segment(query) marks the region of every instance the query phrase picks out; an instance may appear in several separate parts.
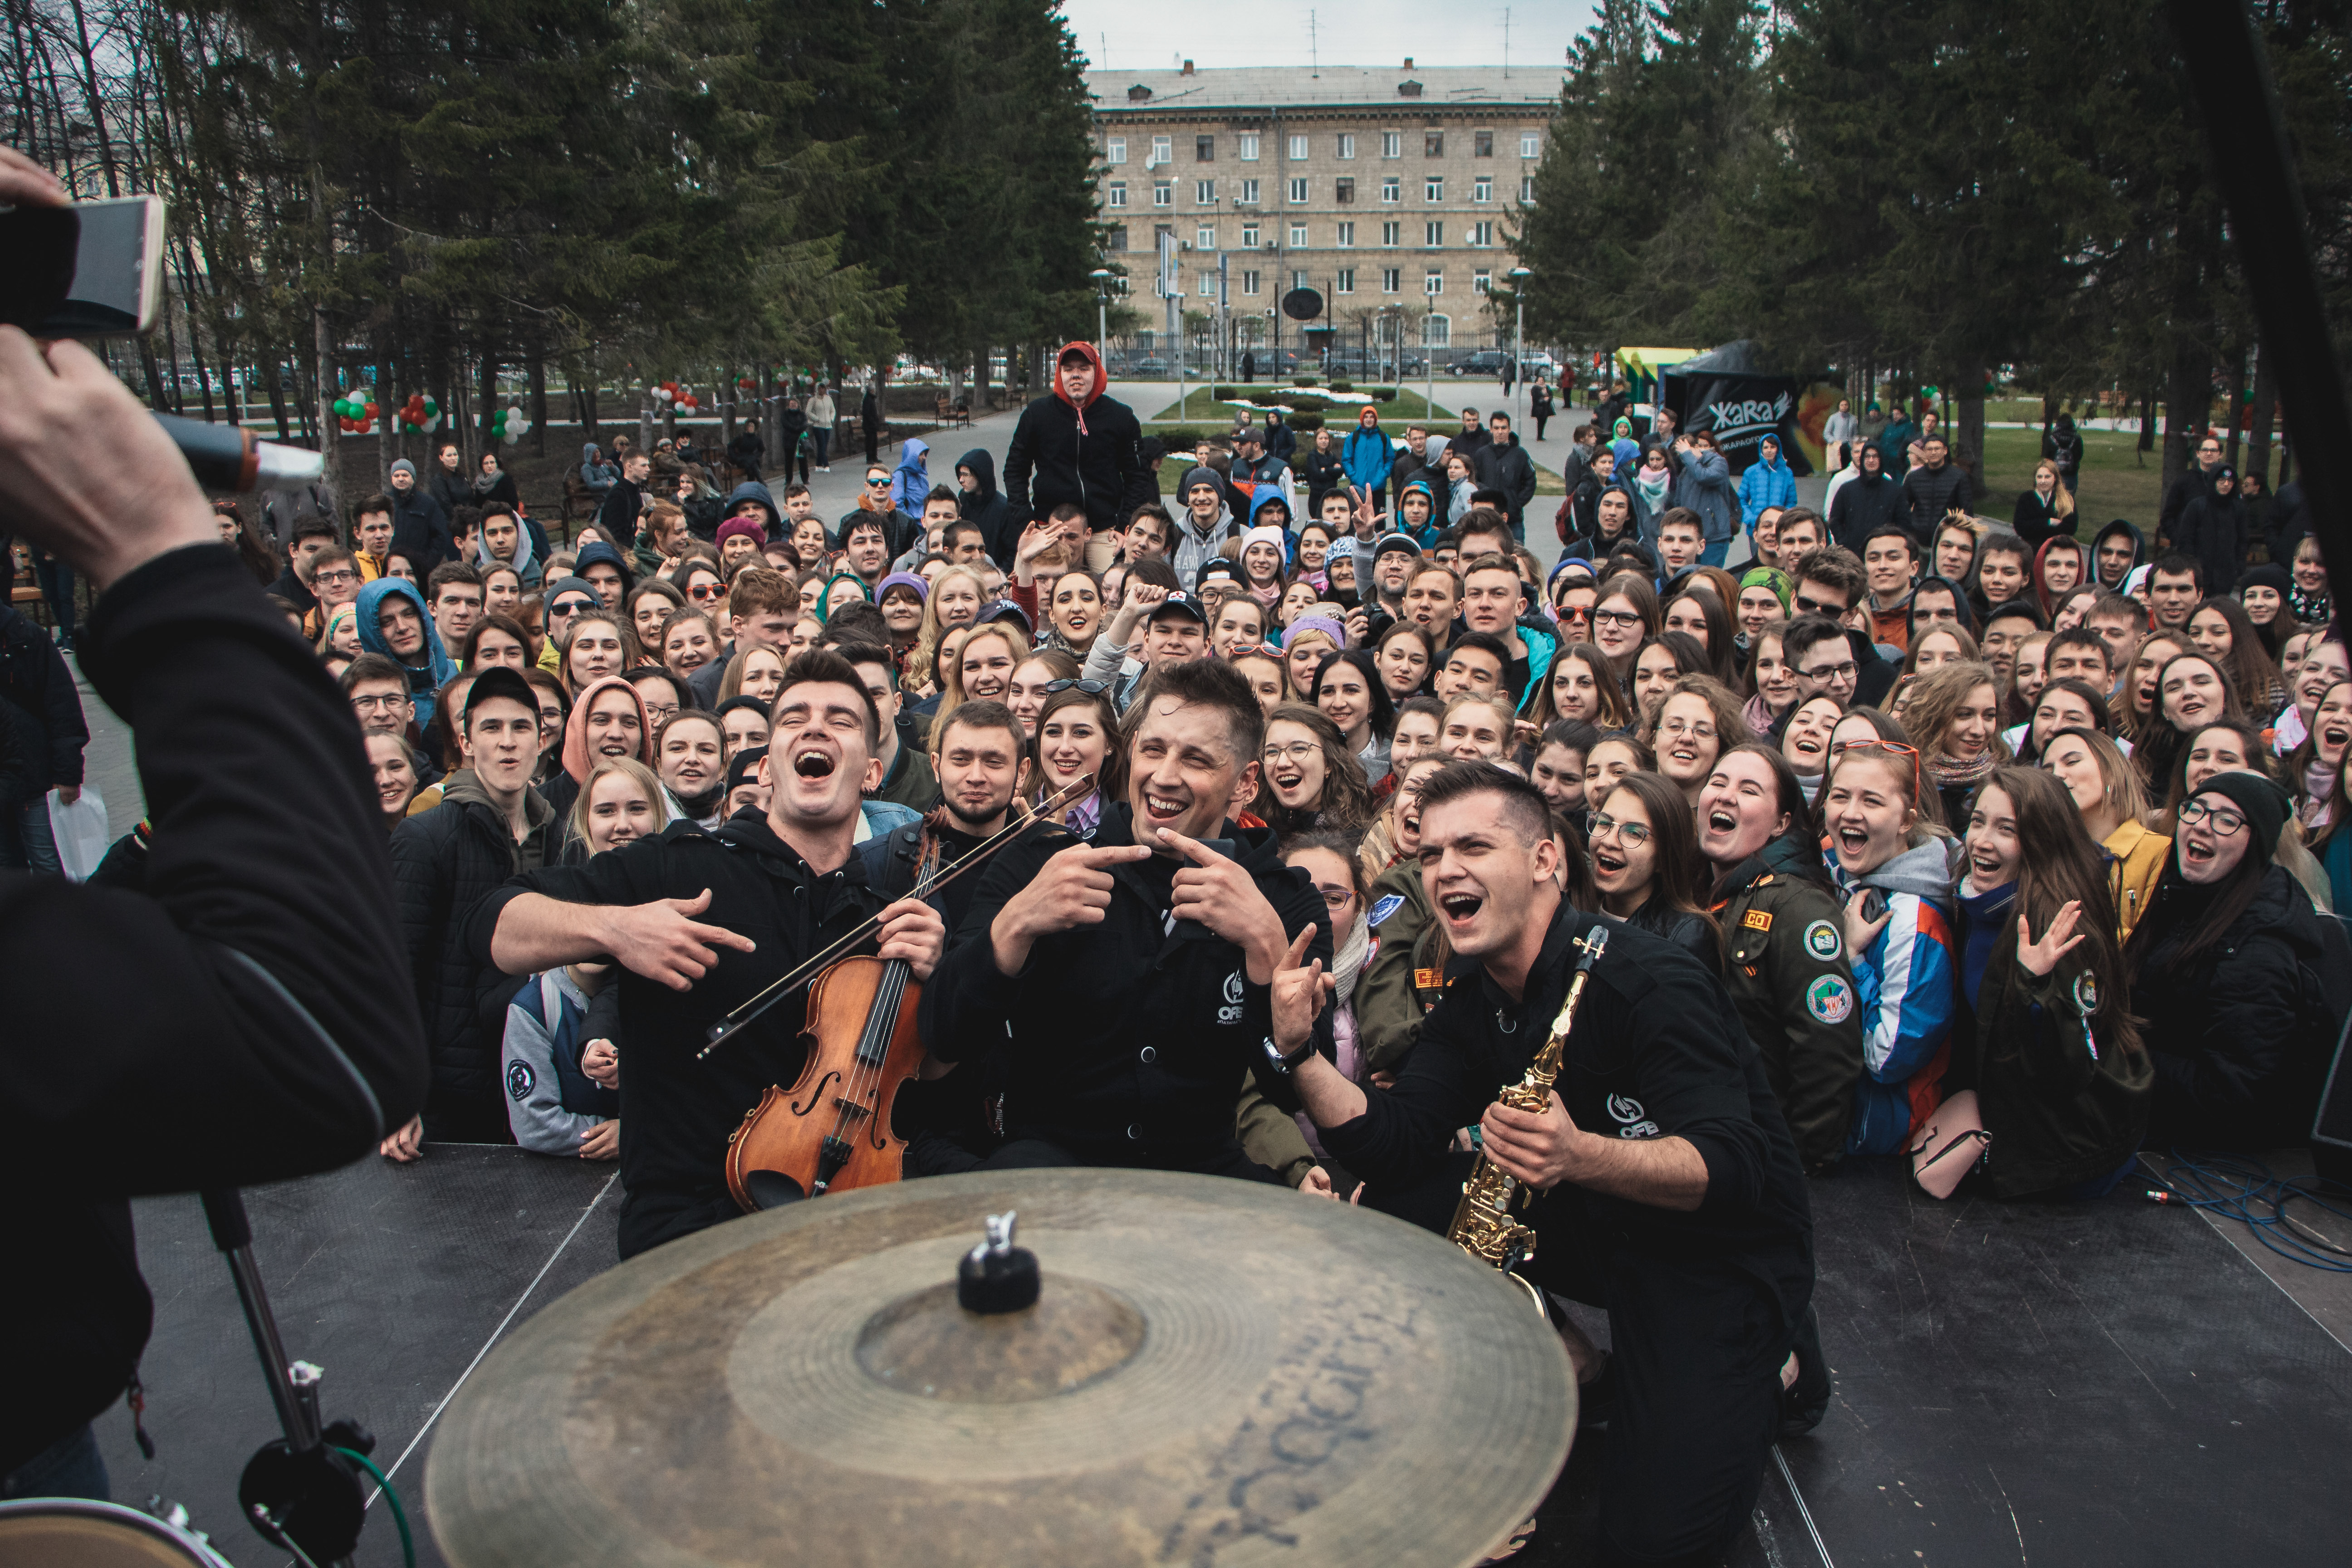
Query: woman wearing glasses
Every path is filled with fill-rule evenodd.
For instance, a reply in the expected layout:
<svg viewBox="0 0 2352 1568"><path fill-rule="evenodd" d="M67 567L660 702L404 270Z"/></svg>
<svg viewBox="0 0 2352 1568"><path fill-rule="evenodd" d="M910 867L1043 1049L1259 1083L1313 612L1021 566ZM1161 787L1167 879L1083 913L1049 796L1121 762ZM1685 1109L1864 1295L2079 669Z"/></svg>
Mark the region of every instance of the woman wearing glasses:
<svg viewBox="0 0 2352 1568"><path fill-rule="evenodd" d="M1375 951L1367 918L1369 889L1354 850L1354 834L1340 830L1318 830L1298 834L1283 842L1283 863L1306 875L1325 904L1325 921L1335 946L1328 972L1334 984L1329 999L1335 1046L1334 1064L1349 1080L1360 1086L1369 1080L1355 1011L1356 997L1368 961ZM1318 1157L1325 1154L1318 1133L1304 1111L1297 1115L1300 1130Z"/></svg>
<svg viewBox="0 0 2352 1568"><path fill-rule="evenodd" d="M1260 790L1253 812L1282 834L1332 828L1359 832L1376 816L1377 806L1363 767L1335 725L1320 710L1294 701L1276 708L1267 722L1264 745Z"/></svg>
<svg viewBox="0 0 2352 1568"><path fill-rule="evenodd" d="M1738 700L1723 685L1704 674L1677 679L1660 706L1654 722L1644 736L1656 754L1658 774L1680 789L1694 806L1723 752L1747 742L1752 738L1740 714Z"/></svg>
<svg viewBox="0 0 2352 1568"><path fill-rule="evenodd" d="M2309 1135L2319 1084L2352 1001L2352 957L2339 924L2317 913L2302 888L2272 857L2290 808L2285 794L2266 779L2248 773L2221 773L2181 805L2172 859L2124 952L2157 1078L2147 1142L2156 1147L2266 1149L2304 1142Z"/></svg>
<svg viewBox="0 0 2352 1568"><path fill-rule="evenodd" d="M1416 1042L1422 1018L1444 994L1435 952L1438 935L1418 862L1421 787L1452 759L1432 753L1402 764L1390 805L1359 848L1359 858L1370 880L1367 921L1380 944L1356 994L1356 1015L1367 1073L1384 1087Z"/></svg>
<svg viewBox="0 0 2352 1568"><path fill-rule="evenodd" d="M593 584L577 577L569 576L558 578L545 592L545 635L537 661L538 667L561 677L563 647L578 616L601 607L601 600Z"/></svg>
<svg viewBox="0 0 2352 1568"><path fill-rule="evenodd" d="M1918 750L1906 743L1867 735L1841 743L1834 734L1822 820L1836 861L1834 879L1844 902L1843 940L1852 965L1853 987L1826 983L1810 1002L1825 1020L1858 1013L1863 1029L1864 1068L1847 1141L1847 1152L1885 1154L1901 1152L1940 1101L1958 994L1948 834L1927 816L1934 795L1923 799Z"/></svg>
<svg viewBox="0 0 2352 1568"><path fill-rule="evenodd" d="M1621 688L1630 692L1635 658L1647 637L1655 636L1660 628L1659 608L1655 594L1648 583L1631 574L1622 574L1603 584L1592 612L1592 642L1606 658Z"/></svg>
<svg viewBox="0 0 2352 1568"><path fill-rule="evenodd" d="M1626 774L1601 796L1589 819L1592 881L1603 910L1679 944L1717 974L1722 972L1722 951L1716 926L1703 905L1707 871L1698 848L1691 804L1677 786L1654 773L1638 772Z"/></svg>

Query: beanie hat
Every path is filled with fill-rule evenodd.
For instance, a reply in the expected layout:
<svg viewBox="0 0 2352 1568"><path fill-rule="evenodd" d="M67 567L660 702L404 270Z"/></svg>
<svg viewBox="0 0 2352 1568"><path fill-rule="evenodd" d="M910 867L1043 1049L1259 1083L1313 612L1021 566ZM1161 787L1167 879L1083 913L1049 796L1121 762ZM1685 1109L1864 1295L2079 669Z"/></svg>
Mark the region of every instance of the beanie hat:
<svg viewBox="0 0 2352 1568"><path fill-rule="evenodd" d="M1753 586L1764 586L1773 593L1786 612L1791 602L1792 582L1788 574L1775 567L1756 566L1741 575L1738 585L1741 590Z"/></svg>
<svg viewBox="0 0 2352 1568"><path fill-rule="evenodd" d="M2259 586L2271 588L2284 597L2292 588L2291 574L2285 566L2273 562L2247 568L2240 576L2236 586L2242 595L2246 587Z"/></svg>
<svg viewBox="0 0 2352 1568"><path fill-rule="evenodd" d="M2247 852L2266 866L2271 862L2281 833L2293 809L2289 798L2280 787L2259 773L2233 771L2218 773L2205 780L2192 795L2221 795L2242 811L2247 820L2249 838Z"/></svg>
<svg viewBox="0 0 2352 1568"><path fill-rule="evenodd" d="M732 517L719 523L716 531L715 541L722 550L728 540L733 537L741 536L750 538L756 546L765 542L765 530L758 519L748 517Z"/></svg>
<svg viewBox="0 0 2352 1568"><path fill-rule="evenodd" d="M1186 472L1179 491L1180 497L1188 498L1194 488L1205 484L1221 494L1223 487L1222 480L1213 469L1206 467L1195 467Z"/></svg>
<svg viewBox="0 0 2352 1568"><path fill-rule="evenodd" d="M414 479L416 472L414 465L408 458L395 459L390 466L389 473L396 474L404 472Z"/></svg>
<svg viewBox="0 0 2352 1568"><path fill-rule="evenodd" d="M919 602L927 602L929 584L924 578L915 574L900 572L886 575L876 587L875 600L877 604L892 587L907 587L913 591Z"/></svg>

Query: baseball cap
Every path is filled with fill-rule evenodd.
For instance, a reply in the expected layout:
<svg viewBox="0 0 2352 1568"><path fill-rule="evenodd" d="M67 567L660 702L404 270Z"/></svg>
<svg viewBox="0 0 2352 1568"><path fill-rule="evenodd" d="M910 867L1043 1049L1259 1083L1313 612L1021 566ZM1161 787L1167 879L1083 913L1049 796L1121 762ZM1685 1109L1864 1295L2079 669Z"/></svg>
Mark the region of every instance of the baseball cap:
<svg viewBox="0 0 2352 1568"><path fill-rule="evenodd" d="M1402 532L1391 532L1381 537L1376 543L1372 553L1375 558L1391 552L1402 552L1418 557L1422 552L1420 546L1412 538Z"/></svg>
<svg viewBox="0 0 2352 1568"><path fill-rule="evenodd" d="M1206 610L1197 596L1181 590L1169 592L1166 597L1145 616L1147 623L1171 613L1187 616L1204 626L1207 623Z"/></svg>

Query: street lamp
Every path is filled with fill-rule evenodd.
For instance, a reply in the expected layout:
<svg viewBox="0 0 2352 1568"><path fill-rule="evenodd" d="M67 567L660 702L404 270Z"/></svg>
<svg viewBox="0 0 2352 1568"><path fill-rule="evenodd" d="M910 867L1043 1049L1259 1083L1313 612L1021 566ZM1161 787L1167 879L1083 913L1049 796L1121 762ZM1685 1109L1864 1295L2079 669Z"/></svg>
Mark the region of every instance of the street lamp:
<svg viewBox="0 0 2352 1568"><path fill-rule="evenodd" d="M1098 310L1097 356L1105 365L1104 374L1108 377L1107 332L1107 310L1111 283L1117 275L1108 268L1098 268L1089 273L1097 289Z"/></svg>
<svg viewBox="0 0 2352 1568"><path fill-rule="evenodd" d="M1516 316L1512 369L1513 402L1513 416L1516 424L1519 415L1519 398L1524 388L1525 373L1524 357L1524 280L1531 275L1530 269L1521 266L1513 268L1508 274L1514 294Z"/></svg>

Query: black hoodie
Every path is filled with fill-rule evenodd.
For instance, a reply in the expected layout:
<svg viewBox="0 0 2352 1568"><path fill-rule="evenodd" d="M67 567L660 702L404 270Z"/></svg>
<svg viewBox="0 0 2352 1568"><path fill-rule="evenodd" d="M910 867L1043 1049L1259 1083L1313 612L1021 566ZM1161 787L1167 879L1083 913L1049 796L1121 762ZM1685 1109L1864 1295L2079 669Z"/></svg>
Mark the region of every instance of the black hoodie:
<svg viewBox="0 0 2352 1568"><path fill-rule="evenodd" d="M1011 505L998 488L994 458L985 448L974 448L961 456L955 467L971 473L977 488L971 491L958 491L961 520L978 525L982 531L984 550L1002 570L1012 572L1019 536L1019 526L1013 522Z"/></svg>
<svg viewBox="0 0 2352 1568"><path fill-rule="evenodd" d="M2145 563L2147 558L2145 537L2137 526L2123 519L2116 519L2098 531L2092 542L2092 568L2095 585L2106 591L2121 593L2123 581L2127 578L2130 570ZM2116 532L2127 534L2132 542L2133 552L2131 561L2125 570L2124 577L2109 584L2100 574L2098 556L2100 544Z"/></svg>

